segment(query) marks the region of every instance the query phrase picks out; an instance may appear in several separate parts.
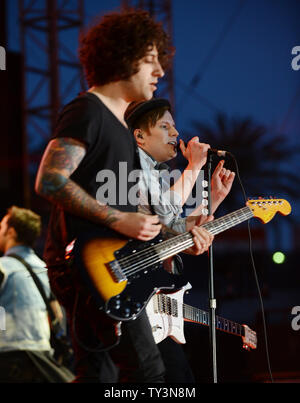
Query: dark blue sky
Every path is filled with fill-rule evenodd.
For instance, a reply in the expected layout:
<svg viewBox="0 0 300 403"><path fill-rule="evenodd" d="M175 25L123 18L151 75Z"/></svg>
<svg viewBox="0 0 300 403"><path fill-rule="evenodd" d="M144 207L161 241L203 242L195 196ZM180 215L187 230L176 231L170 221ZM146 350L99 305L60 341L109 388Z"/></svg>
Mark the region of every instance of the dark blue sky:
<svg viewBox="0 0 300 403"><path fill-rule="evenodd" d="M194 90L230 116L251 116L261 123L279 130L283 124L290 137L299 138L300 118L300 71L291 70L291 49L300 42L300 1L275 0L245 1L240 8L240 0L216 1L174 1L175 25L175 43L177 44L176 77L185 83L189 82L199 71L203 72L202 78ZM205 120L211 118L213 112L187 92L177 87L177 97L184 102L178 111L179 125L187 125L190 118L198 116ZM224 36L220 36L234 12L236 17ZM289 116L289 122L285 121L297 91L299 96ZM217 42L218 46L208 64L204 62ZM180 15L184 16L184 23L181 22ZM184 114L184 118L180 119L180 112ZM190 43L188 38L195 38Z"/></svg>
<svg viewBox="0 0 300 403"><path fill-rule="evenodd" d="M190 131L193 120L200 120L206 123L212 123L217 110L224 112L230 117L252 117L256 123L268 126L270 136L283 132L289 141L299 144L300 134L300 70L294 71L291 66L293 57L292 48L300 45L300 0L172 0L173 24L173 41L176 48L176 55L174 61L174 84L176 100L176 121L179 131ZM19 35L17 18L18 0L10 0L8 4L8 47L13 50L19 50ZM96 16L119 7L120 0L85 0L85 22L89 23ZM75 52L77 45L77 38L67 33L63 42ZM32 45L33 63L39 64L44 59ZM75 84L68 94L66 102L77 94L78 88ZM299 158L289 169L299 171ZM44 6L44 0L38 0L34 3ZM36 134L31 143L40 142ZM294 214L298 211L297 206L293 205ZM189 86L193 79L196 84Z"/></svg>
<svg viewBox="0 0 300 403"><path fill-rule="evenodd" d="M300 137L300 72L291 69L291 51L293 47L300 44L300 0L211 0L172 0L173 11L174 44L176 48L176 55L174 63L175 71L176 116L178 128L182 130L190 125L191 120L200 118L205 121L210 121L215 113L214 107L225 112L230 116L251 116L259 122L265 124L276 131L282 129L294 140ZM87 21L97 13L113 9L121 3L116 0L99 1L86 0ZM201 74L201 78L192 90L189 86L191 80ZM298 97L295 102L295 97L298 92Z"/></svg>
<svg viewBox="0 0 300 403"><path fill-rule="evenodd" d="M174 62L175 74L176 115L177 125L180 130L189 127L192 120L197 119L210 122L217 110L225 111L229 116L250 116L276 131L282 129L286 132L289 138L295 141L300 138L300 72L291 69L291 51L293 47L300 44L300 0L289 0L173 0L172 5L174 34L173 39L177 51ZM85 0L86 23L98 14L113 10L121 5L119 0ZM17 14L17 0L8 1L9 22L8 33L9 49L19 50ZM197 75L199 79L193 88L188 86ZM36 4L44 5L44 0L36 0Z"/></svg>

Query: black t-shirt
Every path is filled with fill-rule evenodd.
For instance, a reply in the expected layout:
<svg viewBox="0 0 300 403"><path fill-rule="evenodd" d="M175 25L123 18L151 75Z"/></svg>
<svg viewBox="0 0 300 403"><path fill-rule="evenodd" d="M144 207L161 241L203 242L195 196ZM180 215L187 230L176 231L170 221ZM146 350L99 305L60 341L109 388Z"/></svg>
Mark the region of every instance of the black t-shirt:
<svg viewBox="0 0 300 403"><path fill-rule="evenodd" d="M123 126L113 113L105 106L97 96L91 93L84 93L65 106L59 117L53 138L60 137L71 137L80 141L86 145L87 151L85 157L70 178L94 198L122 211L131 212L137 212L137 204L132 204L128 195L132 187L137 185L136 175L127 176L134 170L139 170L140 166L137 145L131 132ZM65 242L69 242L81 234L95 229L96 224L65 212L53 205L48 231L45 254L46 261L53 258L53 251L57 249L57 244L64 248Z"/></svg>

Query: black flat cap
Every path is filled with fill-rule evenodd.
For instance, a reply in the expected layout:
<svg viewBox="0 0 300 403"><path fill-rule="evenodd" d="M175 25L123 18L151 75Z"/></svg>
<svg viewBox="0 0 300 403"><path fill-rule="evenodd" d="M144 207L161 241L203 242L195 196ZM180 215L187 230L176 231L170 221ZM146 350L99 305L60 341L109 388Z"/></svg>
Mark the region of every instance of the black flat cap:
<svg viewBox="0 0 300 403"><path fill-rule="evenodd" d="M134 102L133 102L129 105L125 113L124 117L126 122L130 128L133 127L135 122L142 116L146 113L154 109L167 106L171 111L171 106L168 100L160 98L154 98L148 101Z"/></svg>

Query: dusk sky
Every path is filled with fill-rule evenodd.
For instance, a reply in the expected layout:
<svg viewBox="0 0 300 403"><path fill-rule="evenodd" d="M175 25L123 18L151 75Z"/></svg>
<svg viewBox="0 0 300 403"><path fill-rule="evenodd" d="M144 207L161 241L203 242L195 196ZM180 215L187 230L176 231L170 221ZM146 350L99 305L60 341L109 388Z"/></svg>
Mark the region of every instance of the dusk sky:
<svg viewBox="0 0 300 403"><path fill-rule="evenodd" d="M174 62L175 75L176 117L177 125L180 130L189 127L191 121L195 119L210 121L217 110L224 111L230 116L250 116L276 131L281 129L288 134L289 138L295 140L299 138L300 116L300 71L294 71L291 66L293 46L300 46L300 0L210 0L172 0L173 24L173 42L176 48L176 54ZM95 16L118 8L121 2L117 0L85 0L85 22L89 24ZM19 36L17 19L18 5L17 0L8 1L8 47L13 50L19 50ZM44 0L38 0L34 3L44 5ZM191 81L196 79L196 85L190 86Z"/></svg>
<svg viewBox="0 0 300 403"><path fill-rule="evenodd" d="M185 132L191 132L195 119L213 126L215 115L219 110L231 118L242 118L251 117L255 123L266 126L270 137L283 133L289 143L299 145L300 133L300 70L292 69L292 60L297 56L292 54L292 49L300 45L300 0L295 0L172 0L173 43L176 48L174 63L174 78L176 126L183 137ZM85 25L90 23L98 15L117 9L122 3L118 0L85 0ZM20 48L17 0L8 1L8 49L18 51ZM64 33L63 42L76 55L78 41L75 35ZM45 139L34 134L31 138L32 148L44 146ZM38 65L43 59L32 44L32 62ZM63 103L65 103L78 94L79 86L75 83ZM299 172L299 159L294 158L288 169ZM46 3L42 0L37 0L35 4L40 4L42 9ZM297 206L293 204L293 214L298 215ZM62 79L60 84L64 86L66 80ZM216 148L220 148L219 144L211 144ZM68 1L70 5L76 2Z"/></svg>

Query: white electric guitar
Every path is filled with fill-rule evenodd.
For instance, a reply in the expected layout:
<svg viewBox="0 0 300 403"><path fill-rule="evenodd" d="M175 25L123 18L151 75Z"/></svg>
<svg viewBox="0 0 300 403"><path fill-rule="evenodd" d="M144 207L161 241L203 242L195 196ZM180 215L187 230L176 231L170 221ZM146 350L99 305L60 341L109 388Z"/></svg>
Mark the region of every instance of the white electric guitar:
<svg viewBox="0 0 300 403"><path fill-rule="evenodd" d="M176 292L168 294L160 292L153 295L146 307L146 311L148 316L156 344L160 343L164 339L169 336L181 345L186 343L184 333L184 321L187 321L209 326L209 313L194 307L187 305L183 303L183 297L186 291L192 287L188 282L183 288ZM257 345L257 337L256 332L252 330L246 325L241 325L226 319L216 316L216 329L241 337L244 349L256 349Z"/></svg>

